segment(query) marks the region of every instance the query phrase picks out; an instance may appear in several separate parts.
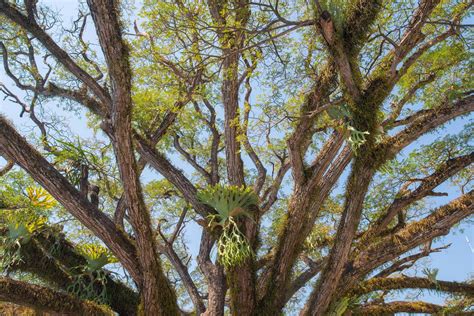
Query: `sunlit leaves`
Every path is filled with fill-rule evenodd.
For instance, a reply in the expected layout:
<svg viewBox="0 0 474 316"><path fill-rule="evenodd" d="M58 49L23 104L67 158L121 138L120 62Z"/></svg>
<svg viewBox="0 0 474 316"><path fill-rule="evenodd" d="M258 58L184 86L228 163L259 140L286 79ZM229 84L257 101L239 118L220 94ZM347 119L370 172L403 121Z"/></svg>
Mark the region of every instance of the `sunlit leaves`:
<svg viewBox="0 0 474 316"><path fill-rule="evenodd" d="M41 187L30 187L25 189L28 197L33 205L34 206L39 208L50 209L56 206L56 202L52 196L45 190Z"/></svg>
<svg viewBox="0 0 474 316"><path fill-rule="evenodd" d="M92 272L97 271L107 264L117 262L117 260L110 251L106 247L96 244L81 244L76 247L78 252L86 258L87 262L87 269Z"/></svg>

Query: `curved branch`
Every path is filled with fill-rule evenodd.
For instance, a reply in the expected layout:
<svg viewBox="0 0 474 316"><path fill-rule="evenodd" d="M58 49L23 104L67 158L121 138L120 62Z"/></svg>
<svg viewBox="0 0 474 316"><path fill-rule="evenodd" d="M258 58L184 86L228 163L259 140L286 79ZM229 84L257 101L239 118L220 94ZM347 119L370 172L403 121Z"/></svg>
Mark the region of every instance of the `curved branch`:
<svg viewBox="0 0 474 316"><path fill-rule="evenodd" d="M421 252L416 254L405 257L394 262L392 265L376 274L374 277L387 277L393 273L407 269L414 265L416 261L422 258L426 257L435 252L439 252L444 249L448 248L452 244L448 244L448 245L432 249L425 249Z"/></svg>
<svg viewBox="0 0 474 316"><path fill-rule="evenodd" d="M360 252L352 264L352 272L349 277L353 282L371 271L382 264L394 259L404 253L437 237L448 234L452 226L474 213L474 190L437 209L424 219L410 224L393 235L385 237L377 242L372 243L366 250Z"/></svg>
<svg viewBox="0 0 474 316"><path fill-rule="evenodd" d="M192 301L196 311L196 315L201 315L206 309L204 304L201 298L199 291L190 274L189 275L188 267L183 263L181 259L175 251L171 242L164 240L164 245L158 244L158 250L166 255L166 256L176 270L180 277Z"/></svg>
<svg viewBox="0 0 474 316"><path fill-rule="evenodd" d="M14 161L12 160L7 160L7 164L3 167L0 170L0 177L1 177L7 174L14 166Z"/></svg>
<svg viewBox="0 0 474 316"><path fill-rule="evenodd" d="M407 277L378 278L373 278L359 284L356 288L351 291L351 294L357 295L361 295L369 293L373 291L386 291L398 289L429 289L439 291L462 294L470 296L474 296L474 284L465 283L448 281L434 281L426 278L412 277Z"/></svg>
<svg viewBox="0 0 474 316"><path fill-rule="evenodd" d="M392 315L395 313L403 312L412 313L428 313L432 314L440 311L445 307L438 305L419 301L413 302L396 301L388 303L380 304L369 304L358 307L353 311L353 315L361 316L368 315L366 316L375 315Z"/></svg>
<svg viewBox="0 0 474 316"><path fill-rule="evenodd" d="M417 116L409 126L384 142L385 146L389 146L388 150L390 155L394 155L418 138L422 135L434 129L452 119L470 112L474 111L474 95L469 95L451 104L448 100L441 106L431 110L423 111L421 115Z"/></svg>
<svg viewBox="0 0 474 316"><path fill-rule="evenodd" d="M373 224L371 229L365 233L360 242L360 244L365 244L365 241L372 236L376 235L389 225L392 220L398 213L409 205L425 197L431 193L433 189L460 171L474 162L474 153L454 158L449 160L438 168L435 172L422 180L420 185L414 190L408 193L400 194L393 202L379 219Z"/></svg>
<svg viewBox="0 0 474 316"><path fill-rule="evenodd" d="M205 217L213 212L212 208L200 202L197 196L197 188L184 176L183 172L172 165L166 157L157 151L146 141L137 134L134 134L137 145L137 150L146 161L177 188L183 195L186 201L190 203L199 215Z"/></svg>
<svg viewBox="0 0 474 316"><path fill-rule="evenodd" d="M174 137L174 143L173 141L174 146L177 150L186 160L194 169L207 179L207 181L210 185L213 181L211 175L207 170L200 165L199 164L193 155L192 155L184 149L179 141L180 137L176 134Z"/></svg>

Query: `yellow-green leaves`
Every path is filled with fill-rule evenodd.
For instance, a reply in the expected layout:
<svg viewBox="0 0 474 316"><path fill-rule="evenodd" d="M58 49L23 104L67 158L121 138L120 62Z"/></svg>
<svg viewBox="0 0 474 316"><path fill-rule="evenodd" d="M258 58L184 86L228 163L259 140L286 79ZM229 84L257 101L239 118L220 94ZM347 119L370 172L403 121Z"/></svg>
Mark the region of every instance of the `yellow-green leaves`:
<svg viewBox="0 0 474 316"><path fill-rule="evenodd" d="M41 187L28 187L26 190L27 195L30 200L32 205L36 207L46 209L50 209L54 207L57 203L55 199L45 190Z"/></svg>
<svg viewBox="0 0 474 316"><path fill-rule="evenodd" d="M100 245L94 244L82 244L77 247L78 252L86 258L87 262L87 270L92 272L97 271L109 263L113 263L117 262L117 260L110 251L105 247Z"/></svg>
<svg viewBox="0 0 474 316"><path fill-rule="evenodd" d="M228 221L224 224L223 231L217 243L218 260L227 269L243 264L245 260L253 255L253 252L246 238L243 234L239 229L236 222L231 216Z"/></svg>

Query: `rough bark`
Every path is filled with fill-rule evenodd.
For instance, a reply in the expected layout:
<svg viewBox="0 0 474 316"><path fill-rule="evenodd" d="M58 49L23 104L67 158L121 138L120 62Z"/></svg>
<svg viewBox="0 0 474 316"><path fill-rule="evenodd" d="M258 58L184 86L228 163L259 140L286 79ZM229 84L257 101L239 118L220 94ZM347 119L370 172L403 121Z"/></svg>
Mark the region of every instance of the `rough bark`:
<svg viewBox="0 0 474 316"><path fill-rule="evenodd" d="M436 281L425 278L401 276L403 277L377 278L373 278L361 283L351 291L351 294L360 295L372 292L373 291L385 291L397 289L428 289L445 292L465 294L469 296L474 296L474 284L455 282L436 280Z"/></svg>
<svg viewBox="0 0 474 316"><path fill-rule="evenodd" d="M64 315L83 315L100 316L105 315L110 316L115 314L111 310L107 308L88 301L81 301L68 294L58 292L48 288L36 285L29 284L4 277L0 278L0 300L26 306L47 312L60 313Z"/></svg>
<svg viewBox="0 0 474 316"><path fill-rule="evenodd" d="M125 234L116 228L114 224L105 214L101 212L91 203L58 172L40 153L30 146L24 138L8 123L6 119L0 116L0 151L14 161L27 172L54 197L57 201L63 205L68 212L76 218L88 228L108 246L120 260L124 266L136 281L140 282L141 278L135 254L136 252L135 247Z"/></svg>
<svg viewBox="0 0 474 316"><path fill-rule="evenodd" d="M119 21L118 3L112 0L90 0L88 3L102 50L106 59L112 86L112 103L111 110L112 140L126 199L132 225L136 236L137 253L141 270L142 278L140 288L145 315L177 315L178 311L175 293L162 270L161 263L157 254L151 225L150 216L144 202L132 141L131 114L132 107L131 90L131 70L128 58L129 58L128 47L122 39L121 28Z"/></svg>
<svg viewBox="0 0 474 316"><path fill-rule="evenodd" d="M43 228L41 232L35 233L31 240L27 243L22 245L21 250L21 260L8 267L8 271L17 271L28 272L55 286L64 291L67 291L68 286L74 281L70 272L80 266L86 265L86 259L79 255L74 249L74 245L67 241L62 233L54 230L54 228ZM110 308L121 315L135 315L137 311L137 307L139 302L137 294L127 286L107 275L105 285L108 295ZM0 231L0 235L4 235L6 231ZM54 254L50 251L54 248Z"/></svg>
<svg viewBox="0 0 474 316"><path fill-rule="evenodd" d="M423 302L410 302L396 301L388 303L380 304L369 304L362 306L358 308L353 311L352 315L364 316L365 315L393 315L396 313L425 313L434 314L441 311L443 307L439 305Z"/></svg>

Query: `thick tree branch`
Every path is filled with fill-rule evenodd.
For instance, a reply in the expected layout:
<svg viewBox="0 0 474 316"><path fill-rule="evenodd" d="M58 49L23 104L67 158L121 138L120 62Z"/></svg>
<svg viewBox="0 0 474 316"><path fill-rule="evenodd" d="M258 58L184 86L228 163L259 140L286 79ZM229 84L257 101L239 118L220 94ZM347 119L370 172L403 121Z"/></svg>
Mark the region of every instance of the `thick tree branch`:
<svg viewBox="0 0 474 316"><path fill-rule="evenodd" d="M395 76L396 68L399 62L402 61L413 48L425 38L421 31L426 21L437 5L439 4L440 0L422 0L413 14L408 26L405 31L400 42L389 55L392 62L391 68L392 72L392 76Z"/></svg>
<svg viewBox="0 0 474 316"><path fill-rule="evenodd" d="M151 224L150 214L146 208L141 187L132 141L131 112L132 108L131 87L131 68L129 62L129 56L128 47L122 39L121 28L119 20L118 3L112 0L89 0L88 3L102 50L108 67L112 88L112 105L111 110L112 139L121 179L132 225L136 236L137 252L142 274L142 281L140 288L144 306L144 312L151 315L178 315L178 310L175 293L162 270L161 263L157 254Z"/></svg>
<svg viewBox="0 0 474 316"><path fill-rule="evenodd" d="M445 292L463 294L463 295L474 296L474 284L436 280L436 281L425 278L402 276L404 277L378 278L373 278L361 283L349 293L359 296L375 291L385 291L401 289L428 289Z"/></svg>
<svg viewBox="0 0 474 316"><path fill-rule="evenodd" d="M321 164L325 169L329 169L316 181L307 181L312 186L306 185L297 186L289 202L288 219L283 226L284 228L278 238L274 259L267 270L263 272L258 283L262 284L261 303L262 309L267 308L281 309L284 306L278 305L285 302L286 291L289 283L292 268L302 250L303 242L310 233L320 209L330 192L332 188L350 161L352 156L351 151L349 147L345 147L337 156L337 151L330 150L320 152L316 161L324 158L334 162L329 166L323 162ZM319 173L319 170L314 170L315 173ZM329 140L330 143L335 140Z"/></svg>
<svg viewBox="0 0 474 316"><path fill-rule="evenodd" d="M208 289L208 305L204 316L224 315L225 301L227 286L223 266L218 263L217 264L213 264L210 258L210 252L215 242L214 239L208 231L204 229L202 233L199 252L197 259L199 267L207 281Z"/></svg>
<svg viewBox="0 0 474 316"><path fill-rule="evenodd" d="M89 301L82 301L70 295L37 285L29 284L4 277L0 277L0 300L38 309L43 311L53 313L76 314L96 316L100 316L105 315L109 316L114 315L113 311Z"/></svg>
<svg viewBox="0 0 474 316"><path fill-rule="evenodd" d="M367 239L378 234L388 226L398 213L409 205L425 197L431 193L433 189L474 162L474 153L457 157L449 160L438 168L434 173L421 180L421 184L414 190L409 192L399 192L398 196L393 202L364 235L359 242L362 244L366 244Z"/></svg>
<svg viewBox="0 0 474 316"><path fill-rule="evenodd" d="M305 100L300 109L300 118L293 132L287 141L292 172L295 183L299 184L303 184L306 180L304 158L307 149L311 142L311 139L315 132L314 125L319 115L310 115L316 110L329 100L329 96L336 83L336 75L333 64L326 64L321 71L309 94L305 98Z"/></svg>
<svg viewBox="0 0 474 316"><path fill-rule="evenodd" d="M319 30L323 37L334 60L342 79L343 84L348 96L354 104L360 102L361 96L360 80L355 79L360 77L360 70L357 64L352 63L347 53L344 48L343 42L339 39L330 15L328 11L323 11L320 15L318 24Z"/></svg>
<svg viewBox="0 0 474 316"><path fill-rule="evenodd" d="M350 176L347 186L345 207L338 227L335 242L330 252L328 261L322 272L320 278L303 309L301 313L304 315L320 315L324 314L329 306L343 274L346 263L348 259L354 237L360 221L364 199L374 172L373 168L368 166L371 163L363 164L359 161L356 161Z"/></svg>
<svg viewBox="0 0 474 316"><path fill-rule="evenodd" d="M117 230L113 222L93 205L60 174L42 155L29 145L25 139L9 124L5 118L0 116L0 151L12 160L26 171L75 217L103 241L112 250L132 276L137 282L141 282L141 277L138 271L134 245L124 234Z"/></svg>
<svg viewBox="0 0 474 316"><path fill-rule="evenodd" d="M452 119L470 112L474 111L474 95L469 95L452 103L448 100L442 105L434 109L425 112L420 116L413 120L413 122L403 130L388 139L384 143L389 146L388 150L390 155L394 155L418 138L422 135L428 132Z"/></svg>
<svg viewBox="0 0 474 316"><path fill-rule="evenodd" d="M351 272L349 277L355 280L364 275L365 275L378 266L392 260L406 252L433 239L433 238L445 235L449 232L452 226L474 213L474 190L433 211L429 216L417 222L412 223L392 235L385 237L379 241L375 242L366 249L358 254L351 265Z"/></svg>
<svg viewBox="0 0 474 316"><path fill-rule="evenodd" d="M73 281L72 275L70 272L80 266L84 266L88 263L85 258L79 255L72 244L66 240L63 234L51 227L46 228L42 227L41 231L35 233L29 242L21 246L21 260L8 267L8 271L16 271L29 272L53 285L54 285L65 291ZM127 286L107 275L105 287L110 299L109 304L112 309L122 315L135 315L137 311L138 301L138 295ZM0 235L6 234L7 230L0 231ZM54 254L50 251L55 248Z"/></svg>
<svg viewBox="0 0 474 316"><path fill-rule="evenodd" d="M6 165L0 169L0 177L4 176L5 175L13 168L15 164L13 160L8 160Z"/></svg>
<svg viewBox="0 0 474 316"><path fill-rule="evenodd" d="M358 307L353 311L353 315L355 316L388 315L392 315L396 313L425 313L434 314L441 311L444 307L439 305L418 301L412 302L394 301L394 302L379 304L369 304Z"/></svg>
<svg viewBox="0 0 474 316"><path fill-rule="evenodd" d="M135 134L138 152L145 158L147 162L174 185L183 195L186 201L191 204L198 214L204 217L214 212L210 207L200 202L197 196L197 188L184 176L183 172L172 165L165 156L158 152L143 139L139 135Z"/></svg>

